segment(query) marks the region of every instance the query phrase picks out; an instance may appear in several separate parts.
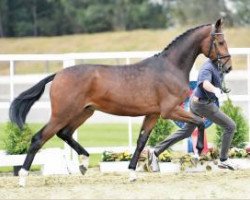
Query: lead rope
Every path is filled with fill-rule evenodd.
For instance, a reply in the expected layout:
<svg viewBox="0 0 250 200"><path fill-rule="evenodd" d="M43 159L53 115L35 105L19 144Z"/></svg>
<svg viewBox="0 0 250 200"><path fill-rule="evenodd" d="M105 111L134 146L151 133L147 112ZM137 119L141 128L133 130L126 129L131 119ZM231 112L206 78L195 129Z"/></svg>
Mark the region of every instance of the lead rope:
<svg viewBox="0 0 250 200"><path fill-rule="evenodd" d="M222 83L222 88L221 89L223 93L227 94L227 98L228 97L228 93L232 90L228 88L227 89L224 77L225 74L223 72Z"/></svg>
<svg viewBox="0 0 250 200"><path fill-rule="evenodd" d="M222 85L222 89L223 93L225 93L227 97L227 100L229 100L229 92L232 90L228 88L227 89L224 77L224 73L223 75Z"/></svg>

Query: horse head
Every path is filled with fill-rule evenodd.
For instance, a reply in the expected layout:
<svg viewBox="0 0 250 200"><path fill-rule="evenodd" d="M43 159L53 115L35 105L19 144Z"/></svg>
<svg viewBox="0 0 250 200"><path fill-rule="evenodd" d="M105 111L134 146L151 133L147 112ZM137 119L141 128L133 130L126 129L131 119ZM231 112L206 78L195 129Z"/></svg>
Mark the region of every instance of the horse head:
<svg viewBox="0 0 250 200"><path fill-rule="evenodd" d="M207 57L211 59L218 67L221 72L225 73L229 73L232 69L232 65L231 56L229 53L226 41L224 37L224 33L222 31L223 19L218 19L216 23L214 23L216 24L211 26L211 31L207 38L203 40L202 46L201 49L203 54Z"/></svg>

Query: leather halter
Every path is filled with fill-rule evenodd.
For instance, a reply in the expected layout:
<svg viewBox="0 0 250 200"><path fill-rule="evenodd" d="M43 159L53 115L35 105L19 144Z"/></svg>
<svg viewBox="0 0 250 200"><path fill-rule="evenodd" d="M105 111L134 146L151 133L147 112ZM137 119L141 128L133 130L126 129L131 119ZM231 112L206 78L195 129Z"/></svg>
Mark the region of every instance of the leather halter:
<svg viewBox="0 0 250 200"><path fill-rule="evenodd" d="M218 35L224 35L224 33L221 33L215 32L215 28L213 24L212 26L212 30L210 36L211 34L210 46L208 54L209 59L210 57L210 55L213 48L214 47L216 54L216 58L212 60L212 61L217 63L218 69L223 73L227 72L228 71L223 69L223 68L228 61L229 61L231 56L230 54L224 55L222 55L219 53L217 43L215 42L216 38L215 36ZM220 60L224 58L228 58L224 63Z"/></svg>

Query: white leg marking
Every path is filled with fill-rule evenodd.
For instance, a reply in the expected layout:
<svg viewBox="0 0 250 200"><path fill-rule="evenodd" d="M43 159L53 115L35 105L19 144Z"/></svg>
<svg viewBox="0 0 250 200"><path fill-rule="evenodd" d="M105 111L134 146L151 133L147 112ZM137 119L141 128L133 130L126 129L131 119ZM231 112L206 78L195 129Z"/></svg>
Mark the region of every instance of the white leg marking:
<svg viewBox="0 0 250 200"><path fill-rule="evenodd" d="M88 168L89 164L89 157L84 155L79 155L79 165L83 165L84 167Z"/></svg>
<svg viewBox="0 0 250 200"><path fill-rule="evenodd" d="M29 172L26 170L22 168L21 169L18 174L19 176L19 186L24 187L25 187L26 183L26 177L27 177Z"/></svg>
<svg viewBox="0 0 250 200"><path fill-rule="evenodd" d="M132 182L136 181L137 179L136 171L131 169L130 170L129 177L129 181Z"/></svg>

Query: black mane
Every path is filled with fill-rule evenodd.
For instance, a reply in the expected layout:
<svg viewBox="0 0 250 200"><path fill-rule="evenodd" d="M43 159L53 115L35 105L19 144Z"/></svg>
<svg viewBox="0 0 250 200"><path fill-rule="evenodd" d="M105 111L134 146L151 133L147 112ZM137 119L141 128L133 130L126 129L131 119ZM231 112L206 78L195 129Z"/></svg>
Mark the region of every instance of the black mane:
<svg viewBox="0 0 250 200"><path fill-rule="evenodd" d="M206 26L210 26L212 24L205 24L203 25L202 25L189 29L185 32L175 38L172 42L168 44L169 45L165 47L160 53L154 55L157 56L162 55L166 56L171 48L183 41L184 39L195 31L201 28Z"/></svg>

